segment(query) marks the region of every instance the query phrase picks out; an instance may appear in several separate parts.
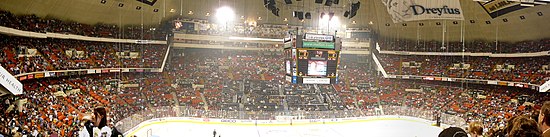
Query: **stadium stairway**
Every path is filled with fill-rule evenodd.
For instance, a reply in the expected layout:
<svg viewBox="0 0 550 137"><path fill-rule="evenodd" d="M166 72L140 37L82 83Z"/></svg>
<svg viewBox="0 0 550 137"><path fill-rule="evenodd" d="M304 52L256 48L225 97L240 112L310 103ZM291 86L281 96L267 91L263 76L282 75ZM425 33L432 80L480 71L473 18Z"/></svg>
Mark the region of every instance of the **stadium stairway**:
<svg viewBox="0 0 550 137"><path fill-rule="evenodd" d="M171 92L174 102L175 102L175 106L179 106L180 105L178 97L179 98L179 96L177 96L177 94L173 91Z"/></svg>
<svg viewBox="0 0 550 137"><path fill-rule="evenodd" d="M205 97L204 94L204 90L202 87L201 89L200 96L203 103L204 101L204 106L205 110L208 109L208 102L207 102Z"/></svg>
<svg viewBox="0 0 550 137"><path fill-rule="evenodd" d="M64 105L70 108L68 109L70 110L79 110L71 103L67 102L67 99L69 98L63 98L65 99L60 99L60 100L62 103ZM79 114L82 112L79 111L75 111Z"/></svg>
<svg viewBox="0 0 550 137"><path fill-rule="evenodd" d="M283 106L285 111L288 111L289 109L288 104L286 99L286 97L283 92L284 88L282 85L279 85L279 94L280 96L284 96L285 98L284 100L283 98Z"/></svg>

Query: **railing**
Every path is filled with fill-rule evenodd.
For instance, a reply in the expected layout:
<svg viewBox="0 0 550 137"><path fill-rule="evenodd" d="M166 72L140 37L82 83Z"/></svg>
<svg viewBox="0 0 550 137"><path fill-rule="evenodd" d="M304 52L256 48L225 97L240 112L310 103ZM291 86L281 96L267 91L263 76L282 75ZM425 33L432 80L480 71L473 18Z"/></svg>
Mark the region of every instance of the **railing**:
<svg viewBox="0 0 550 137"><path fill-rule="evenodd" d="M424 52L404 51L396 51L382 50L379 45L380 44L376 43L376 49L380 54L401 55L416 55L437 56L462 56L483 57L490 57L499 58L506 57L504 58L521 57L539 57L548 56L550 55L550 51L542 51L527 53L500 53L480 52Z"/></svg>
<svg viewBox="0 0 550 137"><path fill-rule="evenodd" d="M437 114L438 115L439 115L441 123L443 124L456 126L461 127L467 126L466 125L466 121L462 118L458 116L444 113L433 110L429 110L415 109L417 108L412 109L404 106L388 106L384 107L384 114L387 115L393 115L408 116L420 118L429 120L436 121Z"/></svg>
<svg viewBox="0 0 550 137"><path fill-rule="evenodd" d="M517 82L507 81L493 80L479 79L459 78L443 77L431 76L409 75L401 75L387 74L384 68L377 57L373 52L372 57L377 66L378 72L379 70L382 74L384 78L405 79L416 79L420 80L439 81L460 82L470 83L477 84L498 85L501 86L509 86L523 88L530 89L542 92L544 91L539 87L542 85L530 84L532 83ZM380 51L379 48L378 51Z"/></svg>
<svg viewBox="0 0 550 137"><path fill-rule="evenodd" d="M229 119L252 120L269 120L292 119L329 119L342 118L363 117L372 116L391 115L408 116L420 118L432 121L435 121L434 110L425 110L400 106L387 106L382 109L384 111L372 110L364 110L318 111L255 111L257 112L249 111L236 111L214 110L210 110L208 111L180 106L182 107L158 107L139 112L117 122L116 128L124 133L135 128L141 123L155 118L176 117L187 117L209 119ZM466 125L465 120L455 115L440 114L442 124L457 126L462 126Z"/></svg>
<svg viewBox="0 0 550 137"><path fill-rule="evenodd" d="M86 69L64 70L59 70L45 71L31 72L14 75L14 77L20 81L22 81L32 79L37 79L51 77L69 76L76 75L83 75L94 74L109 73L130 72L161 72L164 70L161 68L97 68L93 69Z"/></svg>
<svg viewBox="0 0 550 137"><path fill-rule="evenodd" d="M146 44L167 44L167 41L157 40L149 40L127 39L105 38L100 37L96 37L84 36L72 34L66 34L54 33L48 32L44 33L20 30L2 26L0 26L0 33L3 34L19 36L25 37L36 38L50 38L67 39L71 39L87 41L106 42L121 43L125 43Z"/></svg>

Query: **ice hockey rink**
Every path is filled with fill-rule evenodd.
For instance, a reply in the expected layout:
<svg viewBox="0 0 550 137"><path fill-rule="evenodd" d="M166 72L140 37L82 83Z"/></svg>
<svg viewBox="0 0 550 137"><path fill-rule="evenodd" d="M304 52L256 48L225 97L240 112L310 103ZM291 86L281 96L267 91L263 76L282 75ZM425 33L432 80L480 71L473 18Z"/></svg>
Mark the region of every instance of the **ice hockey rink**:
<svg viewBox="0 0 550 137"><path fill-rule="evenodd" d="M217 123L181 121L175 121L155 122L148 124L143 124L133 131L128 133L127 136L148 137L212 137L215 129L218 136L223 137L437 137L442 128L433 126L428 122L420 120L402 119L388 119L384 120L363 120L348 122L342 122L328 123L322 122L311 124L275 125L258 125L254 124L246 125L235 123Z"/></svg>

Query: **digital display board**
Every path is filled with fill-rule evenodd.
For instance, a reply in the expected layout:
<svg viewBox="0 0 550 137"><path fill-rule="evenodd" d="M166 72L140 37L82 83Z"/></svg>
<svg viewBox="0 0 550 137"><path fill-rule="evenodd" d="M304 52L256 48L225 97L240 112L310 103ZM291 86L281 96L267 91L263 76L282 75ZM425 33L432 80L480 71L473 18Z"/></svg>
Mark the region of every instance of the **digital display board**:
<svg viewBox="0 0 550 137"><path fill-rule="evenodd" d="M299 64L297 68L298 68L298 76L316 76L331 77L335 77L337 68L338 61L339 51L332 50L312 49L298 49L299 55L298 53L298 58L297 63Z"/></svg>
<svg viewBox="0 0 550 137"><path fill-rule="evenodd" d="M308 60L308 66L307 75L310 76L326 76L327 65L327 61L318 61Z"/></svg>
<svg viewBox="0 0 550 137"><path fill-rule="evenodd" d="M284 47L285 63L284 61L286 76L286 81L297 84L336 84L337 80L337 69L339 61L339 56L340 50L335 48L339 46L337 40L331 35L309 34L302 35L298 35L292 40L285 39Z"/></svg>

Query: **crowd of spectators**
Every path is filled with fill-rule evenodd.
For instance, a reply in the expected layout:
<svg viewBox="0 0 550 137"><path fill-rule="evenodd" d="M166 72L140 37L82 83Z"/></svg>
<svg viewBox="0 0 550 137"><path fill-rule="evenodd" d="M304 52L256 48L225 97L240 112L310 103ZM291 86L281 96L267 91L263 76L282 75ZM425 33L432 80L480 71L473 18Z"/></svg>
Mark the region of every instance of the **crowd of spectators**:
<svg viewBox="0 0 550 137"><path fill-rule="evenodd" d="M481 79L520 82L535 84L543 84L550 76L550 71L547 64L550 59L550 56L517 58L501 58L479 57L442 56L415 56L385 55L380 55L379 59L386 72L390 74L401 75L439 76L457 78ZM409 65L403 65L404 63Z"/></svg>
<svg viewBox="0 0 550 137"><path fill-rule="evenodd" d="M76 136L82 125L82 114L87 113L91 113L92 109L99 106L103 106L109 109L109 125L112 129L116 122L134 113L158 106L174 106L174 96L171 96L175 90L165 81L160 79L163 75L151 73L151 74L136 73L127 75L113 74L93 75L63 78L49 78L24 81L24 94L16 96L8 96L2 97L3 101L0 108L6 111L1 114L2 118L0 124L0 134L18 136L16 135L39 136ZM141 85L136 88L124 86L125 85L137 84ZM24 105L19 106L22 101Z"/></svg>
<svg viewBox="0 0 550 137"><path fill-rule="evenodd" d="M63 70L102 68L160 68L167 52L168 45L144 44L112 43L59 39L47 39L20 37L14 36L0 35L0 42L2 53L0 53L0 64L4 67L11 73L15 75L25 73L41 71Z"/></svg>
<svg viewBox="0 0 550 137"><path fill-rule="evenodd" d="M121 73L37 79L24 81L24 95L0 97L0 110L5 110L0 115L0 134L18 136L76 136L82 122L82 114L90 112L92 107L103 106L109 108L109 126L114 127L116 122L138 112L161 106L188 106L198 109L254 112L363 110L370 112L376 108L387 107L389 114L397 106L433 111L462 117L468 122L476 122L486 130L481 133L476 129L476 134L492 135L513 123L513 117L520 116L516 119L530 119L521 116L536 116L544 101L550 101L550 95L513 87L425 81L384 79L375 75L367 56L353 55L342 55L338 70L339 82L334 85L296 85L285 82L282 52L275 50L249 51L213 49L187 49L174 49L166 70L161 73ZM0 64L14 75L31 72L54 70L102 68L160 68L166 54L167 45L148 45L96 42L60 39L42 39L0 35L1 42ZM512 81L541 84L550 77L548 69L543 67L550 57L510 58L415 56L379 55L381 63L389 74L435 76ZM102 24L90 25L56 19L42 18L32 15L15 15L6 11L0 11L0 25L11 28L42 33L49 32L97 37L132 39L165 39L166 33L151 27L124 27ZM549 51L549 39L510 43L504 42L497 43L478 41L467 42L463 48L462 43L451 42L442 47L439 41L379 40L382 50L431 52L464 52L519 53ZM188 30L176 29L185 33L209 35L225 35L270 38L283 38L291 28L284 25L237 25L228 29L203 22L198 29ZM278 48L277 46L245 43L220 43L224 46ZM471 65L465 69L453 68L460 63ZM410 62L420 65L418 67L410 67ZM409 67L404 67L403 62L409 62Z"/></svg>
<svg viewBox="0 0 550 137"><path fill-rule="evenodd" d="M377 42L380 46L381 50L388 51L400 51L423 52L462 52L485 53L526 53L546 51L550 51L550 39L532 40L523 41L517 42L504 42L500 41L497 43L492 41L476 40L472 41L468 41L464 43L460 42L448 42L443 45L441 41L418 41L403 39L394 39L382 38Z"/></svg>
<svg viewBox="0 0 550 137"><path fill-rule="evenodd" d="M508 133L503 131L514 116L528 116L534 119L538 116L538 113L542 106L543 102L550 101L550 97L545 93L514 87L488 85L468 84L449 82L426 81L410 80L384 79L370 71L368 63L361 59L366 57L355 55L343 55L341 61L339 72L339 83L335 85L336 90L341 93L339 95L347 106L354 106L366 112L371 112L382 105L384 112L390 114L394 110L392 106L403 106L407 108L415 108L419 110L427 110L436 111L433 113L419 114L415 114L415 116L427 115L425 117L429 119L438 113L443 113L462 117L467 123L474 122L480 122L482 126L483 130L482 134L486 136L497 136L497 134ZM410 57L410 59L425 60L424 58L414 57ZM434 62L441 62L445 59L441 59Z"/></svg>
<svg viewBox="0 0 550 137"><path fill-rule="evenodd" d="M513 87L463 84L459 83L385 79L376 76L369 66L370 62L365 60L370 56L352 55L343 55L339 69L339 83L334 85L293 85L284 81L283 57L280 52L268 51L253 51L185 48L173 50L170 61L164 73L122 73L39 79L23 81L25 86L24 95L1 97L0 109L7 110L0 120L0 134L46 135L71 136L76 135L81 123L81 114L91 112L90 108L105 106L109 109L109 126L115 126L116 122L138 112L147 111L151 108L162 106L187 106L199 109L230 111L263 112L308 111L319 111L362 110L367 112L380 107L387 108L389 115L393 109L390 106L401 106L423 110L430 110L461 117L468 122L479 121L485 128L484 134L489 134L506 126L511 117L523 115L535 115L541 107L542 102L550 100L550 96L544 94ZM22 107L16 105L22 98L27 100ZM422 114L428 117L430 113Z"/></svg>
<svg viewBox="0 0 550 137"><path fill-rule="evenodd" d="M285 37L289 31L295 30L296 26L278 25L264 24L258 25L254 24L240 23L232 24L226 27L224 24L220 25L221 24L212 23L206 20L188 19L181 20L177 19L173 22L175 23L174 31L182 33L192 34L207 35L225 35L246 37L271 38L281 39ZM192 27L186 27L188 26L194 26Z"/></svg>
<svg viewBox="0 0 550 137"><path fill-rule="evenodd" d="M181 81L187 81L188 87L190 83L204 85L204 89L196 93L204 96L209 109L235 111L269 111L292 110L333 110L343 107L339 104L339 98L333 95L335 90L331 87L321 86L317 87L311 86L304 86L285 84L284 80L284 68L278 64L284 60L280 52L267 50L259 51L226 50L214 49L188 49L181 50L175 49L172 54L178 57L173 57L169 67L167 67L172 69L170 74ZM332 103L328 103L329 99Z"/></svg>
<svg viewBox="0 0 550 137"><path fill-rule="evenodd" d="M404 111L396 114L404 114L412 108L425 111L417 111L423 114L414 114L411 116L419 116L428 119L436 120L434 117L439 113L458 116L464 119L467 123L474 122L478 122L482 123L484 129L482 134L492 136L498 132L503 132L511 118L517 116L526 115L530 117L534 117L538 116L538 112L541 108L544 101L549 101L550 97L545 93L539 93L535 91L528 91L519 88L513 87L482 85L478 85L443 82L431 82L412 80L402 80L381 79L372 81L372 86L351 88L350 100L356 102L348 102L349 104L356 103L357 107L366 112L371 111L381 106L385 114L394 114L394 111ZM395 106L402 106L408 109L396 109ZM455 125L459 127L464 125Z"/></svg>
<svg viewBox="0 0 550 137"><path fill-rule="evenodd" d="M83 24L72 21L65 21L57 19L51 18L42 18L35 15L16 15L10 12L6 11L0 10L0 19L3 22L0 22L0 26L26 31L30 31L43 33L50 32L55 33L70 34L94 37L114 38L121 39L131 39L154 40L166 40L167 33L153 26L125 26L121 27L116 25L104 24L99 23L94 25Z"/></svg>

